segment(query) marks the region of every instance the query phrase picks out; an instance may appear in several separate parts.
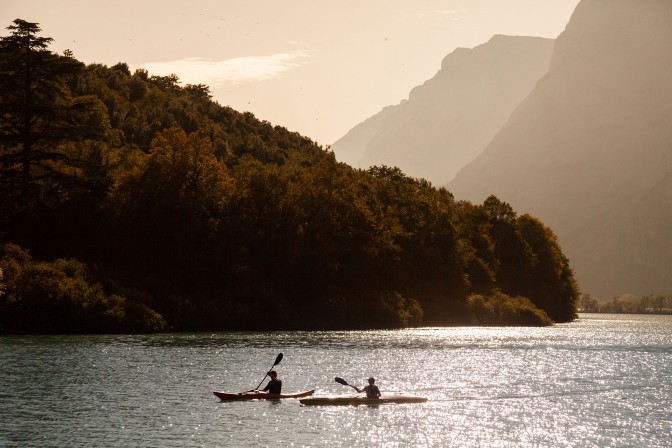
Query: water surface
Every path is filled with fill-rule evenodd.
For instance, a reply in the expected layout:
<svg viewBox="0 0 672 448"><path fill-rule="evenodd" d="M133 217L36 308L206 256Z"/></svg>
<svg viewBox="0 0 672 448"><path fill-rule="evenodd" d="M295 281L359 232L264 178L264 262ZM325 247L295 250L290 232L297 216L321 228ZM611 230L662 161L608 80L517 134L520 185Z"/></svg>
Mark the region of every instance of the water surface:
<svg viewBox="0 0 672 448"><path fill-rule="evenodd" d="M582 315L578 321L546 328L428 328L390 331L161 334L151 335L0 337L0 447L282 447L408 447L670 447L672 430L672 316ZM287 392L316 389L318 395L349 394L354 390L333 381L337 375L361 387L369 376L375 376L382 393L426 396L429 403L364 407L306 407L296 400L222 403L211 394L212 390L243 391L257 385L280 351L285 355L277 369Z"/></svg>

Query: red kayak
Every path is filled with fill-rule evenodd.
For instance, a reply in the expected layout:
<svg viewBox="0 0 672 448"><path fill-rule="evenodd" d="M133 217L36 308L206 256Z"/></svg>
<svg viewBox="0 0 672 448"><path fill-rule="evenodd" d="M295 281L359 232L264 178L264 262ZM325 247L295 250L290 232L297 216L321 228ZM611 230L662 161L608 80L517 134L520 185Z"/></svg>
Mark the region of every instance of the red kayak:
<svg viewBox="0 0 672 448"><path fill-rule="evenodd" d="M236 393L216 391L212 393L223 401L236 401L240 400L269 399L273 400L277 399L294 398L298 398L310 396L314 394L315 390L311 390L302 392L290 394L272 394L260 391Z"/></svg>

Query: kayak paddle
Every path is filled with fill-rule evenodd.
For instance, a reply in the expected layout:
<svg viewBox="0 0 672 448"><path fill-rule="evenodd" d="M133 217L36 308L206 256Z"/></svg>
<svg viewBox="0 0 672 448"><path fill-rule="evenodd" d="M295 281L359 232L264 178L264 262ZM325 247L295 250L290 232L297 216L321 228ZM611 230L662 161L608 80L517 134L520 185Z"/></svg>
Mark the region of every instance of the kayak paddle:
<svg viewBox="0 0 672 448"><path fill-rule="evenodd" d="M357 388L356 387L349 384L348 383L347 381L342 378L338 377L336 377L335 380L337 382L340 384L352 387L353 389L357 390Z"/></svg>
<svg viewBox="0 0 672 448"><path fill-rule="evenodd" d="M259 384L254 390L258 389L261 385L268 375L268 372L273 369L276 365L280 363L283 358L283 354L281 353L279 353L276 358L274 363Z"/></svg>

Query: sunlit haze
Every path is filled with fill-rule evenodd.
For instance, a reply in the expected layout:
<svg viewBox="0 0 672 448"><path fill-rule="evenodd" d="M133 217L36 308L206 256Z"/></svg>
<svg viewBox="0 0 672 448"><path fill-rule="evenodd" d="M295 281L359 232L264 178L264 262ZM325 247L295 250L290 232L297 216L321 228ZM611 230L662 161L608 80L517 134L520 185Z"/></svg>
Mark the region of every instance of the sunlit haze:
<svg viewBox="0 0 672 448"><path fill-rule="evenodd" d="M184 2L173 0L149 1L3 0L0 4L0 21L4 29L16 18L41 24L42 36L54 38L51 51L72 50L76 58L86 63L100 63L110 66L124 61L133 69L144 67L153 75L177 74L183 84L208 84L217 102L240 111L250 111L258 118L303 134L323 145L331 144L354 126L383 108L407 98L409 90L435 75L444 57L458 47L471 47L484 43L494 34L557 37L564 28L579 0L438 0L400 1L380 0L356 1L274 0L226 1L214 0Z"/></svg>

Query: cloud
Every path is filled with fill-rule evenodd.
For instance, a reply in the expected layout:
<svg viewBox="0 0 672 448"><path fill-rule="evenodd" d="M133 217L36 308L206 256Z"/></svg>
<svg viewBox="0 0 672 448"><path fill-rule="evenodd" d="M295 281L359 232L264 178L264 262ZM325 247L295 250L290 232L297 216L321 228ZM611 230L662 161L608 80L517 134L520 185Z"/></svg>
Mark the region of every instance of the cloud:
<svg viewBox="0 0 672 448"><path fill-rule="evenodd" d="M205 84L211 87L223 87L229 85L237 85L250 82L257 82L276 78L296 67L305 64L309 56L308 52L304 50L298 50L266 56L248 56L219 61L201 58L187 58L179 60L166 62L150 62L139 65L134 68L144 68L152 75L167 75L174 74L178 76L183 84Z"/></svg>

